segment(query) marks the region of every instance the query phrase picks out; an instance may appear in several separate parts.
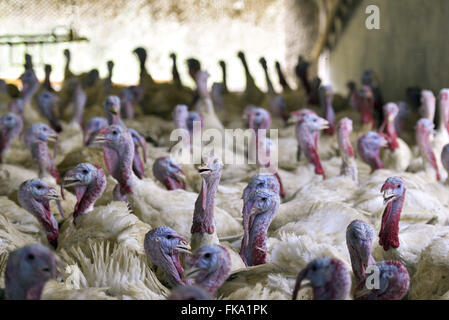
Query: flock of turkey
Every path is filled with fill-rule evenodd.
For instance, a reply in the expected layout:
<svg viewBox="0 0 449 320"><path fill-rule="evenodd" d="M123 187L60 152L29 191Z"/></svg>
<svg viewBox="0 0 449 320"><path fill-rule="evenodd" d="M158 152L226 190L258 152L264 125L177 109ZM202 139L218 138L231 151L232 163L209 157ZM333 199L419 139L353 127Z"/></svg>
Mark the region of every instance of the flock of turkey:
<svg viewBox="0 0 449 320"><path fill-rule="evenodd" d="M112 83L113 63L108 61L108 76L101 80L97 69L75 75L70 71L71 52L65 49L66 66L62 86L57 92L50 81L51 66L45 65L46 78L42 83L36 77L31 56L27 55L20 88L0 80L0 285L4 299L397 299L449 299L449 200L447 196L449 161L449 89L442 89L436 99L433 91L409 88L406 101L384 103L375 73L369 70L363 73L360 85L348 83L349 94L344 98L318 78L308 79L309 63L300 56L295 72L299 81L296 90L288 82L277 61L275 67L282 92L275 91L265 58L258 60L265 73L267 92L260 91L253 79L243 52L237 54L243 65L247 85L243 93L228 90L226 63L220 60L224 79L208 87L208 75L196 58L187 59L188 71L197 86L193 89L184 85L177 68L176 54L171 54L173 82L155 82L146 68L147 52L142 47L133 51L140 64L140 79L138 85L126 87ZM250 129L251 134L247 148L224 144L221 150L201 154L201 164L184 164L171 152L175 147L190 152L206 143L193 139L196 123L201 123L200 130ZM252 150L258 152L254 164L229 164L223 161L224 150L249 158ZM276 166L271 160L272 139L258 135L259 130L278 129ZM170 135L174 129L183 129L185 139L171 142ZM260 155L267 156L268 162L260 161Z"/></svg>

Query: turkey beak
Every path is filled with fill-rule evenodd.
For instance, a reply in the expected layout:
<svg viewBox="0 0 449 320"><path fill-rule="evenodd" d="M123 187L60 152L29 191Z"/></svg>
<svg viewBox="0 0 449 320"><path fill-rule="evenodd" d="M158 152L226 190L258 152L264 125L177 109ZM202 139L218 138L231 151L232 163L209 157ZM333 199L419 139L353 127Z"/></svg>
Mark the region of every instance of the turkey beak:
<svg viewBox="0 0 449 320"><path fill-rule="evenodd" d="M59 195L56 189L52 188L50 188L46 196L49 200L59 200Z"/></svg>
<svg viewBox="0 0 449 320"><path fill-rule="evenodd" d="M113 104L110 109L110 113L114 115L114 116L118 115L119 110L117 105Z"/></svg>
<svg viewBox="0 0 449 320"><path fill-rule="evenodd" d="M198 172L199 172L201 176L206 175L212 171L212 170L209 166L208 164L201 164L198 168Z"/></svg>
<svg viewBox="0 0 449 320"><path fill-rule="evenodd" d="M191 254L191 248L190 246L185 239L182 238L180 243L177 245L175 247L177 251L182 253Z"/></svg>
<svg viewBox="0 0 449 320"><path fill-rule="evenodd" d="M381 191L383 193L384 205L391 201L395 197L393 185L392 187L390 183L386 183L382 186Z"/></svg>
<svg viewBox="0 0 449 320"><path fill-rule="evenodd" d="M322 118L321 117L320 130L328 129L329 127L329 121L326 120Z"/></svg>
<svg viewBox="0 0 449 320"><path fill-rule="evenodd" d="M97 145L101 146L105 144L109 140L104 136L106 135L99 133L101 134L96 135L92 140L91 145Z"/></svg>
<svg viewBox="0 0 449 320"><path fill-rule="evenodd" d="M384 203L383 201L384 205L391 201L392 199L393 201L394 196L395 196L392 189L391 188L385 189L383 193Z"/></svg>
<svg viewBox="0 0 449 320"><path fill-rule="evenodd" d="M76 177L74 173L69 171L63 179L64 186L67 187L75 186L80 184L80 180L77 178Z"/></svg>
<svg viewBox="0 0 449 320"><path fill-rule="evenodd" d="M56 142L58 140L58 136L56 132L54 133L52 133L47 136L47 140L51 142Z"/></svg>

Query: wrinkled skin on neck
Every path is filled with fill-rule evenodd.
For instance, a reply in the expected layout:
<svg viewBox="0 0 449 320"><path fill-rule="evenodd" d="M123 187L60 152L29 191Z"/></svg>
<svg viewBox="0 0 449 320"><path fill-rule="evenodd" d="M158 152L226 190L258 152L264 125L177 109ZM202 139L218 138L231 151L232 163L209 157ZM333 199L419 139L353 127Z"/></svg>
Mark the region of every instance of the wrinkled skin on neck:
<svg viewBox="0 0 449 320"><path fill-rule="evenodd" d="M325 258L316 259L310 262L304 269L299 272L292 296L292 300L296 300L297 295L301 287L301 284L304 279L310 280L313 291L313 300L343 300L348 297L351 286L351 280L350 275L344 264L340 260L333 258Z"/></svg>
<svg viewBox="0 0 449 320"><path fill-rule="evenodd" d="M221 168L219 171L212 173L208 175L202 176L202 186L198 197L195 203L191 233L207 233L212 234L215 232L214 215L214 201L215 197L218 187L221 176Z"/></svg>
<svg viewBox="0 0 449 320"><path fill-rule="evenodd" d="M27 146L30 149L33 160L38 164L39 170L39 176L42 177L48 173L52 175L56 180L59 185L60 179L56 166L50 153L47 145L47 141L55 141L55 148L54 152L56 155L57 137L57 133L46 125L42 123L35 123L27 129L24 139Z"/></svg>
<svg viewBox="0 0 449 320"><path fill-rule="evenodd" d="M122 202L126 194L133 194L132 183L133 174L132 167L134 156L134 143L130 132L126 128L116 125L112 125L105 129L101 129L96 137L95 143L103 146L104 158L106 166L109 172L119 183L114 191L114 198Z"/></svg>
<svg viewBox="0 0 449 320"><path fill-rule="evenodd" d="M385 138L381 135L373 131L371 131L359 138L357 145L358 153L364 162L370 165L372 172L379 169L383 169L384 165L380 158L380 148L386 143Z"/></svg>
<svg viewBox="0 0 449 320"><path fill-rule="evenodd" d="M185 179L185 173L173 159L168 157L161 157L156 159L153 165L153 174L168 190L183 189L185 190L186 186Z"/></svg>
<svg viewBox="0 0 449 320"><path fill-rule="evenodd" d="M367 289L364 281L361 282L356 288L354 295L356 300L401 300L407 293L409 288L410 278L407 270L399 261L391 260L376 262L379 272L379 289Z"/></svg>
<svg viewBox="0 0 449 320"><path fill-rule="evenodd" d="M308 161L315 166L315 173L321 175L325 178L325 174L320 159L317 148L318 148L318 137L317 133L320 130L311 129L309 125L310 123L308 114L305 114L302 119L298 123L296 129L296 135L300 149L305 155ZM311 120L314 116L312 114L310 118Z"/></svg>
<svg viewBox="0 0 449 320"><path fill-rule="evenodd" d="M195 251L193 255L190 258L186 259L186 269L184 273L187 279L194 279L194 284L206 290L209 294L213 295L229 276L231 271L231 259L227 249L219 245L204 245Z"/></svg>
<svg viewBox="0 0 449 320"><path fill-rule="evenodd" d="M57 246L57 241L59 234L58 222L50 211L50 200L58 197L55 189L50 187L38 179L32 179L26 181L19 186L18 197L20 205L31 214L36 217L43 227L46 233L49 242L55 249Z"/></svg>
<svg viewBox="0 0 449 320"><path fill-rule="evenodd" d="M22 118L18 115L14 113L9 113L0 118L0 163L3 159L3 154L8 150L13 140L18 137L21 133L23 128L23 123Z"/></svg>
<svg viewBox="0 0 449 320"><path fill-rule="evenodd" d="M266 263L266 248L267 231L270 224L279 209L280 202L279 193L268 189L256 189L252 192L247 194L248 198L244 203L243 212L242 210L243 218L244 235L243 237L241 246L240 255L246 266L253 266Z"/></svg>
<svg viewBox="0 0 449 320"><path fill-rule="evenodd" d="M11 300L40 300L42 291L47 281L56 277L56 260L54 254L47 248L38 244L25 246L10 253L7 262L5 272L5 298Z"/></svg>
<svg viewBox="0 0 449 320"><path fill-rule="evenodd" d="M374 229L368 224L360 220L353 220L348 226L346 232L346 241L351 261L352 269L357 283L359 283L365 279L365 271L368 266L375 263L375 262L371 255L371 248L374 236Z"/></svg>
<svg viewBox="0 0 449 320"><path fill-rule="evenodd" d="M397 136L395 124L395 120L397 116L399 111L399 107L394 103L389 103L384 106L384 115L385 113L384 121L379 130L379 132L384 134L384 136L387 140L388 144L388 148L393 151L399 147L397 140Z"/></svg>
<svg viewBox="0 0 449 320"><path fill-rule="evenodd" d="M401 213L405 198L406 189L403 180L399 177L391 177L386 180L380 191L383 192L384 201L387 205L383 213L381 227L379 234L379 244L383 247L386 252L390 247L394 248L398 248L400 244L398 235L399 231L399 222Z"/></svg>
<svg viewBox="0 0 449 320"><path fill-rule="evenodd" d="M418 121L416 128L416 138L421 154L426 161L431 164L431 166L435 169L436 173L437 180L440 181L441 177L439 173L439 170L435 155L432 148L430 140L431 136L434 132L433 125L427 118L423 118Z"/></svg>
<svg viewBox="0 0 449 320"><path fill-rule="evenodd" d="M143 179L144 176L145 178L145 168L144 163L146 163L146 149L147 151L146 141L138 132L133 129L128 129L132 136L134 145L133 171L139 179ZM142 150L143 157L143 161L140 157L139 150L139 146Z"/></svg>
<svg viewBox="0 0 449 320"><path fill-rule="evenodd" d="M180 254L189 253L190 248L187 244L186 239L178 235L175 231L168 227L164 226L150 230L145 236L144 245L145 252L151 262L163 270L166 276L166 278L169 284L174 287L180 285L185 285L189 283L183 279L183 269L180 262Z"/></svg>
<svg viewBox="0 0 449 320"><path fill-rule="evenodd" d="M60 184L60 177L55 163L50 153L46 142L41 141L37 140L31 144L31 153L33 161L38 164L39 172L39 177L44 177L47 173L51 175L56 180L57 184Z"/></svg>
<svg viewBox="0 0 449 320"><path fill-rule="evenodd" d="M344 118L339 121L337 132L337 139L342 159L342 164L340 172L341 175L347 176L351 177L352 180L357 183L358 179L357 172L357 166L355 160L354 151L352 145L350 141L350 135L352 131L352 121L348 118Z"/></svg>

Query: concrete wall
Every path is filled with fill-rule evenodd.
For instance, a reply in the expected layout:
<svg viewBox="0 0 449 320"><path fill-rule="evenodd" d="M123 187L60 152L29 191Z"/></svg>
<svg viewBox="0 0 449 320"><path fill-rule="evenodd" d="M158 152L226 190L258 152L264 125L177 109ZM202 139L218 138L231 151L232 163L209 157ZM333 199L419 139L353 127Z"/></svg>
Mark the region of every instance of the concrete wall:
<svg viewBox="0 0 449 320"><path fill-rule="evenodd" d="M404 93L407 86L416 85L436 91L443 87L449 87L449 0L366 0L359 7L337 45L330 55L330 78L336 89L342 92L346 92L345 84L349 80L355 80L360 83L361 74L364 69L371 68L378 73L384 97L389 100L404 99ZM370 4L378 5L380 9L380 30L369 30L365 28L365 21L368 15L364 13L366 8Z"/></svg>

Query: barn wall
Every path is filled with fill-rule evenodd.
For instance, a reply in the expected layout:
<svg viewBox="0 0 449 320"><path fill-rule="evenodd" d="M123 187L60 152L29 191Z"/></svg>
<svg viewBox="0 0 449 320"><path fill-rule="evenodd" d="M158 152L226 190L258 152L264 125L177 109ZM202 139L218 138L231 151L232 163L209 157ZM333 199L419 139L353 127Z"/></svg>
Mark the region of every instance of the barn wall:
<svg viewBox="0 0 449 320"><path fill-rule="evenodd" d="M417 85L436 91L443 87L449 87L449 32L449 1L443 0L366 0L359 7L337 45L330 55L330 65L331 81L339 91L346 92L345 83L350 80L356 80L359 84L362 71L370 67L378 73L382 90L387 100L405 99L405 88L412 85ZM366 7L371 4L378 5L380 9L380 30L369 30L365 28L365 22L367 15L365 11Z"/></svg>
<svg viewBox="0 0 449 320"><path fill-rule="evenodd" d="M124 83L136 83L138 76L138 67L136 57L130 52L137 46L143 46L148 49L149 57L147 66L155 79L162 80L171 80L171 61L168 54L172 51L178 52L179 68L186 83L191 84L186 72L184 60L192 55L198 57L211 75L211 81L221 80L221 72L217 64L218 59L223 59L228 62L229 86L233 89L242 88L244 84L243 71L236 54L239 49L247 52L250 68L261 88L265 88L265 81L258 60L263 54L269 62L269 66L274 76L274 59L279 60L283 65L286 55L284 13L284 0L231 0L227 1L191 0L41 0L1 0L0 5L0 34L15 33L49 33L54 26L73 24L80 35L89 37L90 43L52 45L44 48L30 48L29 52L33 54L35 62L42 65L37 68L39 78L43 76L42 63L51 63L54 67L53 80L61 80L63 70L63 59L62 50L68 47L73 51L73 72L82 72L101 65L100 73L103 77L106 73L106 61L112 58L116 63L113 81ZM22 70L24 48L17 48L13 51L11 64L8 47L0 47L0 77L14 78L19 76Z"/></svg>

